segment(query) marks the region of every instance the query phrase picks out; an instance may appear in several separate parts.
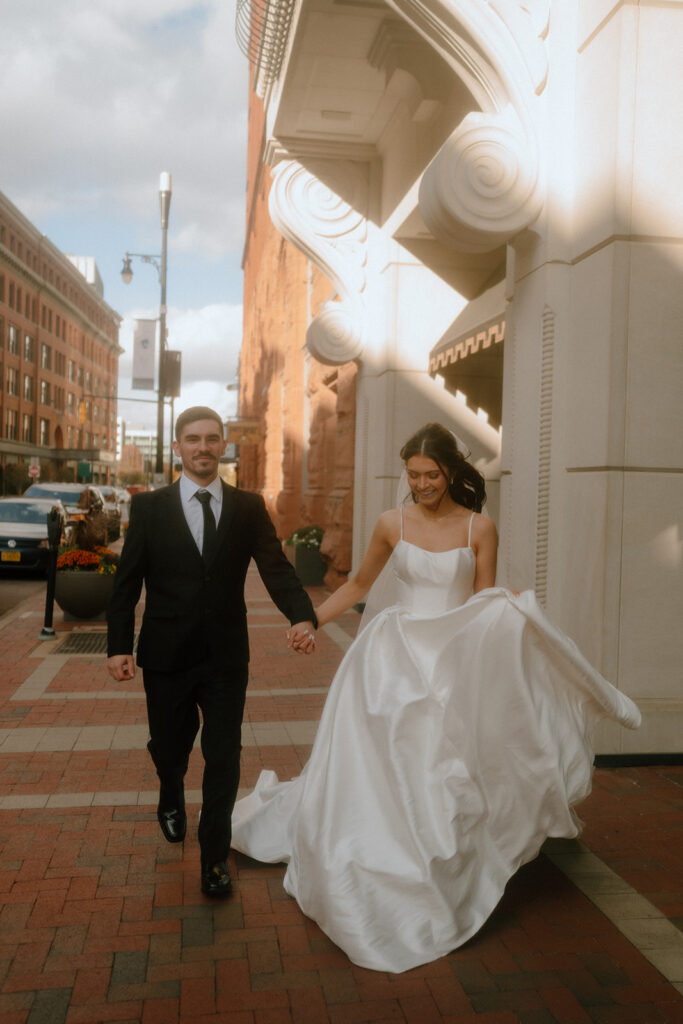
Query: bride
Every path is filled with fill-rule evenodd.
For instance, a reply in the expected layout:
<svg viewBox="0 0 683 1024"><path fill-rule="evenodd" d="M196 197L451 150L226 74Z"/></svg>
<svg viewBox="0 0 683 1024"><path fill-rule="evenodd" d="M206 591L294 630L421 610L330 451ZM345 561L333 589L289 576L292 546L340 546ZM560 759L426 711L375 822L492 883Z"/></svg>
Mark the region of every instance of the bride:
<svg viewBox="0 0 683 1024"><path fill-rule="evenodd" d="M252 794L237 803L233 817L233 848L265 862L287 862L284 888L356 965L397 973L438 958L469 940L490 916L515 870L535 857L547 836L575 837L579 830L571 807L590 793L593 756L589 736L595 721L606 715L633 729L641 722L638 708L588 664L571 640L550 623L529 590L520 595L495 586L497 538L494 522L480 512L485 499L484 479L463 457L452 434L439 424L427 424L401 450L413 503L381 514L359 572L316 608L321 627L362 599L376 580L359 633L344 658L331 686L309 762L300 777L281 783L272 771L263 771ZM310 634L290 633L290 647L308 653L316 642ZM371 614L374 593L394 589L389 605Z"/></svg>

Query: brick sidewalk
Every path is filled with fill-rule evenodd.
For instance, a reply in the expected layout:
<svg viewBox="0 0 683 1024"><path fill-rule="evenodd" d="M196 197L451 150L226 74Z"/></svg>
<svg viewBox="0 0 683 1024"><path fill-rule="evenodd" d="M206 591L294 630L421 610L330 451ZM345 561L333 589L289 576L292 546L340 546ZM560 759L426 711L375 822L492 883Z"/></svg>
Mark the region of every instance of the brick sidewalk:
<svg viewBox="0 0 683 1024"><path fill-rule="evenodd" d="M108 678L103 655L58 653L63 639L85 627L62 624L56 611L57 640L40 642L44 596L40 593L0 620L0 1018L4 1024L49 1024L99 1022L267 1024L354 1024L358 1022L486 1022L640 1024L683 1020L683 767L597 770L593 793L579 810L586 827L581 842L553 842L512 880L499 907L482 931L462 949L425 967L395 976L354 967L282 890L283 867L259 865L240 855L230 855L236 895L218 905L201 896L196 832L202 757L195 751L187 778L189 835L182 847L165 844L156 821L156 777L145 749L147 727L140 680L117 685ZM242 785L250 789L263 766L274 769L282 779L298 773L307 759L329 682L359 619L353 612L320 631L318 655L307 659L288 652L283 644L284 624L253 572L247 584L252 661L245 722Z"/></svg>

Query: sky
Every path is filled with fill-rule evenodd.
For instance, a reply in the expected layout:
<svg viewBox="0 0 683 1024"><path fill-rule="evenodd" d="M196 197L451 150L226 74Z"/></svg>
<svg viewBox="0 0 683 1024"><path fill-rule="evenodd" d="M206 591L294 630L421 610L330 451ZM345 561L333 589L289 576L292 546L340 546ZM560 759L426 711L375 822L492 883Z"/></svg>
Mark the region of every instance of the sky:
<svg viewBox="0 0 683 1024"><path fill-rule="evenodd" d="M133 320L158 317L160 288L155 266L133 259L133 282L126 286L119 275L125 252L160 254L159 179L162 172L171 172L173 192L169 217L167 291L169 348L182 350L182 393L175 403L176 414L192 404L209 404L225 416L235 412L236 393L225 389L235 379L241 335L242 276L240 266L244 237L248 66L234 39L235 0L2 0L0 39L0 137L3 141L0 188L21 212L63 252L94 257L103 280L105 301L122 316L119 395L155 399L154 392L131 391ZM119 415L132 425L156 427L156 407L119 400Z"/></svg>

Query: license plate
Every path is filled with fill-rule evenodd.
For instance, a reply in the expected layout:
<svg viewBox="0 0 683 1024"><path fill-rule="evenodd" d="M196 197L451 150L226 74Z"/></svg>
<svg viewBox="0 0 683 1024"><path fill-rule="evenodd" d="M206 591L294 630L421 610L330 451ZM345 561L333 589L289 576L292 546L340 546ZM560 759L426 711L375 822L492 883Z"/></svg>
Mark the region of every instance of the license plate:
<svg viewBox="0 0 683 1024"><path fill-rule="evenodd" d="M2 551L0 557L1 560L7 562L20 562L21 558L21 553L18 551Z"/></svg>

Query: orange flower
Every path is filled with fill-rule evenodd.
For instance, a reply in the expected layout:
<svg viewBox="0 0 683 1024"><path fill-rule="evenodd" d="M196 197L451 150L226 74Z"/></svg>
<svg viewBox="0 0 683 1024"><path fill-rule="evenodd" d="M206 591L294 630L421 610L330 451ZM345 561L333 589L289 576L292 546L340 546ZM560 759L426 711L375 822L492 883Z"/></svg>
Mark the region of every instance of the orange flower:
<svg viewBox="0 0 683 1024"><path fill-rule="evenodd" d="M58 556L57 563L57 570L95 572L105 575L115 574L119 557L108 548L98 547L93 551L77 548L67 549Z"/></svg>

